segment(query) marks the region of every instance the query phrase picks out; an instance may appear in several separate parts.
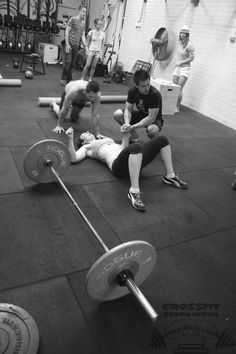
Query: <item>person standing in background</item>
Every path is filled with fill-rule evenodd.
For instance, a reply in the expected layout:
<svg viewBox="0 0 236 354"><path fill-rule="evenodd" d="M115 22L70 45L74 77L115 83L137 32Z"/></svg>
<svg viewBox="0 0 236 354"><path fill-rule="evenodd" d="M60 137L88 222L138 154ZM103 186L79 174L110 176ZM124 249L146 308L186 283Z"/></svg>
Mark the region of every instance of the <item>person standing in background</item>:
<svg viewBox="0 0 236 354"><path fill-rule="evenodd" d="M76 65L80 46L81 39L86 49L87 48L85 36L85 28L86 6L80 5L78 9L78 15L70 18L66 26L65 33L65 39L62 43L61 49L62 53L63 69L60 82L64 87L68 82L72 80L72 74Z"/></svg>
<svg viewBox="0 0 236 354"><path fill-rule="evenodd" d="M185 85L189 77L191 65L191 63L194 59L194 55L195 49L189 39L190 32L188 26L183 26L180 31L179 36L179 42L177 50L177 62L174 69L173 76L173 83L179 85L180 87L180 92L178 98L176 110L177 111L174 112L179 113L181 101L182 101L183 93L183 88Z"/></svg>
<svg viewBox="0 0 236 354"><path fill-rule="evenodd" d="M88 54L86 63L84 68L82 74L81 80L84 80L88 72L89 67L90 69L89 80L90 82L93 78L96 67L98 61L101 57L105 38L105 34L102 30L102 25L103 27L102 21L98 19L94 20L95 29L89 31L87 38Z"/></svg>

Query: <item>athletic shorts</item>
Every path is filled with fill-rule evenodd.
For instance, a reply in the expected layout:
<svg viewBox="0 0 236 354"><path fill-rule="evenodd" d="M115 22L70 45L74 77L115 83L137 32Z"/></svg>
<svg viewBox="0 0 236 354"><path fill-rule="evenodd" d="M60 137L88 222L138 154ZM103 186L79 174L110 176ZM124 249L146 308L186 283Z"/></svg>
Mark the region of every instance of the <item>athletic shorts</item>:
<svg viewBox="0 0 236 354"><path fill-rule="evenodd" d="M154 160L154 159L163 147L169 145L168 139L164 136L158 136L151 139L147 142L143 144L136 142L123 149L118 156L114 161L112 165L112 172L116 177L121 178L125 178L129 177L129 167L128 160L130 154L135 154L142 153L143 156L142 161L141 169L142 169Z"/></svg>
<svg viewBox="0 0 236 354"><path fill-rule="evenodd" d="M88 50L88 55L91 55L92 57L92 55L99 59L101 56L101 52L99 51L92 50Z"/></svg>
<svg viewBox="0 0 236 354"><path fill-rule="evenodd" d="M190 66L186 66L184 67L177 67L174 69L173 76L177 76L178 77L183 76L187 78L189 77L190 71Z"/></svg>
<svg viewBox="0 0 236 354"><path fill-rule="evenodd" d="M72 102L72 108L70 116L72 120L76 120L78 118L79 114L84 107L85 107L85 103L80 103ZM64 102L65 96L66 95L65 90L64 91L61 98L60 106L60 110L61 110Z"/></svg>
<svg viewBox="0 0 236 354"><path fill-rule="evenodd" d="M145 113L143 113L137 110L133 110L131 114L131 120L130 124L132 125L137 123L141 121L143 118L147 117L147 114ZM157 119L152 123L151 124L157 125L159 129L159 131L161 131L163 124L163 119L161 118L162 119ZM123 111L124 113L124 110Z"/></svg>

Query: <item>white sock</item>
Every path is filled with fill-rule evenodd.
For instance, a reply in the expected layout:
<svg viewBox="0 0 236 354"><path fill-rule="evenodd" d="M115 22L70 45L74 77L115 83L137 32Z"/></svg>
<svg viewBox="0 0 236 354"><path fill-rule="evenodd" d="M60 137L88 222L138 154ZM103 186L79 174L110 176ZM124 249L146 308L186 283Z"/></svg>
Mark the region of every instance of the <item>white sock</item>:
<svg viewBox="0 0 236 354"><path fill-rule="evenodd" d="M167 174L167 177L172 178L174 178L176 175L173 173L169 174Z"/></svg>
<svg viewBox="0 0 236 354"><path fill-rule="evenodd" d="M139 193L140 191L140 189L138 188L133 188L131 186L129 191L132 193Z"/></svg>

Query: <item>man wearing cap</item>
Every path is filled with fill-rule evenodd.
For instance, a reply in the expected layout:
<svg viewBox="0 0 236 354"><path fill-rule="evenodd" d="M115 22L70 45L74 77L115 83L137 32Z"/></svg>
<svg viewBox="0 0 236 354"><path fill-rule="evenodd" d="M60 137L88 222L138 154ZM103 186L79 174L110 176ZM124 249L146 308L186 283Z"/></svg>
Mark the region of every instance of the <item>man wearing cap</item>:
<svg viewBox="0 0 236 354"><path fill-rule="evenodd" d="M180 87L180 91L177 103L176 112L177 113L179 113L181 101L182 101L183 92L183 88L185 85L188 79L190 72L191 62L193 61L194 57L194 53L195 49L191 42L190 43L189 38L190 32L188 26L183 26L180 31L179 36L179 43L176 54L177 60L174 70L173 75L173 83L179 85Z"/></svg>

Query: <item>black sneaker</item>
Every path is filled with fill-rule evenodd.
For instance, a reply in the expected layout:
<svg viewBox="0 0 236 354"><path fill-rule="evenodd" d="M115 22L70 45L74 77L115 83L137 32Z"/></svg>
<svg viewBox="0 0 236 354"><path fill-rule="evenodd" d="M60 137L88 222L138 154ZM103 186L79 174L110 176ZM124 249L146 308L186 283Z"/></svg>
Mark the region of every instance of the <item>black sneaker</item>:
<svg viewBox="0 0 236 354"><path fill-rule="evenodd" d="M177 187L178 188L184 189L188 189L188 187L187 183L184 182L179 179L178 176L176 176L172 178L165 176L163 178L163 182L169 184L171 184Z"/></svg>
<svg viewBox="0 0 236 354"><path fill-rule="evenodd" d="M142 202L141 197L141 193L139 192L133 193L132 194L129 190L128 197L131 201L132 204L134 208L140 211L145 211L146 209L145 204Z"/></svg>

